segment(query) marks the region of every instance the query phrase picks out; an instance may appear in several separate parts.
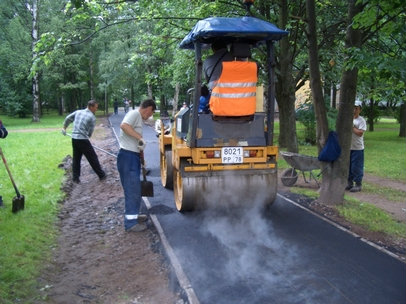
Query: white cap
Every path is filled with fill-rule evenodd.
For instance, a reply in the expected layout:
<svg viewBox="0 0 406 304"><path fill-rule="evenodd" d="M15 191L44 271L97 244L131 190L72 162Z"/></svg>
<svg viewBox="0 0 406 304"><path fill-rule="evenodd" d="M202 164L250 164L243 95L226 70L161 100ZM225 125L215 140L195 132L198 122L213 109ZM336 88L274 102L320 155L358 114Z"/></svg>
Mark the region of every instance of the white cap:
<svg viewBox="0 0 406 304"><path fill-rule="evenodd" d="M362 102L360 100L356 100L354 106L356 107L359 106L357 107L362 107Z"/></svg>

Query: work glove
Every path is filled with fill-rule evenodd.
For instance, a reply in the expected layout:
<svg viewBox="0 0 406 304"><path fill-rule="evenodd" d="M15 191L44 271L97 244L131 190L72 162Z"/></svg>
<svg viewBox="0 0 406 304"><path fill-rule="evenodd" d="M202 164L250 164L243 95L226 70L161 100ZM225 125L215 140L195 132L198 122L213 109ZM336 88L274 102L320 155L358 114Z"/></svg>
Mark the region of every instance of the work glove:
<svg viewBox="0 0 406 304"><path fill-rule="evenodd" d="M138 142L138 147L140 151L143 151L145 149L146 145L146 144L143 138L141 138Z"/></svg>
<svg viewBox="0 0 406 304"><path fill-rule="evenodd" d="M66 135L66 130L64 129L62 129L61 132L65 137Z"/></svg>

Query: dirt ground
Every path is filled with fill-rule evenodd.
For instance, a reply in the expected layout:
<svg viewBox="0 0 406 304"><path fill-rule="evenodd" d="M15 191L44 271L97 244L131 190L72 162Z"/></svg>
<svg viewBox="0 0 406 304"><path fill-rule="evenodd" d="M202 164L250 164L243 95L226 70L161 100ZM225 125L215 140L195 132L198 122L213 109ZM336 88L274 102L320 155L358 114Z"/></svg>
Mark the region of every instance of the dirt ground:
<svg viewBox="0 0 406 304"><path fill-rule="evenodd" d="M138 304L142 303L179 304L185 303L161 247L158 234L149 220L147 231L135 233L126 233L123 228L123 194L116 168L116 159L104 153L97 151L101 163L107 174L107 179L100 182L85 158L82 162L81 184L71 183L71 159L69 155L59 166L66 171L67 180L63 187L67 195L66 199L61 205L58 224L60 231L58 246L54 249L52 262L44 267L43 273L39 281L42 298L41 303L95 303ZM293 197L303 205L356 233L362 237L383 247L401 257L405 262L406 252L406 239L392 239L380 233L369 232L362 228L347 222L332 208L307 199L298 197L290 192L283 184L279 182L279 191L289 197ZM392 202L375 195L370 195L362 192L353 194L357 198L374 204L388 211L396 219L406 222L406 203ZM107 120L99 119L95 132L92 138L92 143L116 155L118 149L117 144ZM406 192L406 184L393 181L389 181L366 175L366 181L395 188ZM318 189L314 182L307 184L300 178L295 186Z"/></svg>
<svg viewBox="0 0 406 304"><path fill-rule="evenodd" d="M60 230L58 245L54 250L52 263L46 266L39 281L42 298L38 303L47 303L70 304L74 303L157 304L184 304L179 289L161 247L159 237L149 219L147 223L149 229L142 232L125 233L123 226L124 197L116 167L116 158L96 150L103 168L107 174L107 180L100 181L89 165L85 157L82 162L81 184L71 183L71 159L68 155L60 166L67 173L67 180L63 188L67 195L66 199L61 206L58 225ZM97 126L91 140L93 144L115 154L119 151L112 131L107 126L107 120L102 124Z"/></svg>

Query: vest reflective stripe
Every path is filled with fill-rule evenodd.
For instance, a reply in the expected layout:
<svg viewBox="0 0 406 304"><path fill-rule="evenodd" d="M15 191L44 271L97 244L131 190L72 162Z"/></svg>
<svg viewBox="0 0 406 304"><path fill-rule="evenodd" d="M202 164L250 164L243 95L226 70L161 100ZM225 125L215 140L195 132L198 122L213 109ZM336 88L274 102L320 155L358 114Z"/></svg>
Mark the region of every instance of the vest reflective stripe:
<svg viewBox="0 0 406 304"><path fill-rule="evenodd" d="M256 96L256 92L252 93L222 93L224 94L212 93L211 97L212 96L224 98L240 98Z"/></svg>
<svg viewBox="0 0 406 304"><path fill-rule="evenodd" d="M134 214L136 215L125 215L125 218L128 220L134 220L138 218L138 214Z"/></svg>
<svg viewBox="0 0 406 304"><path fill-rule="evenodd" d="M216 86L219 87L230 87L234 88L239 87L256 87L256 83L254 82L252 83L217 83Z"/></svg>
<svg viewBox="0 0 406 304"><path fill-rule="evenodd" d="M214 115L221 116L244 116L254 114L256 109L256 94L257 72L257 66L255 62L239 61L232 61L228 62L222 62L222 72L212 91L210 99L210 109Z"/></svg>

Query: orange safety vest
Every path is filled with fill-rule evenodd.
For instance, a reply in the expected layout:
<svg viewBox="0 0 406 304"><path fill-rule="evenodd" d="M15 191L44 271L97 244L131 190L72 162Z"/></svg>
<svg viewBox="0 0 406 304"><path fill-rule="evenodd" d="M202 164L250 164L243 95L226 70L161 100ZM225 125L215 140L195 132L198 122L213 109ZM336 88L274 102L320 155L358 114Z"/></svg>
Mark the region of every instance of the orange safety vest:
<svg viewBox="0 0 406 304"><path fill-rule="evenodd" d="M222 72L217 82L213 87L210 99L210 109L215 116L240 116L253 115L256 110L256 95L257 73L257 65L255 62L241 61L224 61L222 64Z"/></svg>

